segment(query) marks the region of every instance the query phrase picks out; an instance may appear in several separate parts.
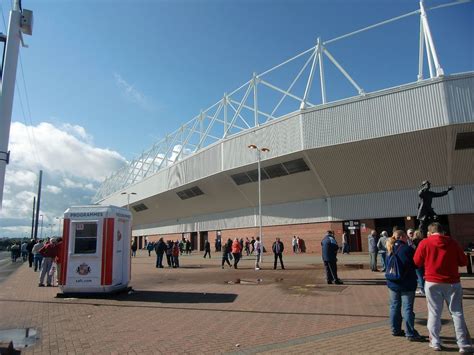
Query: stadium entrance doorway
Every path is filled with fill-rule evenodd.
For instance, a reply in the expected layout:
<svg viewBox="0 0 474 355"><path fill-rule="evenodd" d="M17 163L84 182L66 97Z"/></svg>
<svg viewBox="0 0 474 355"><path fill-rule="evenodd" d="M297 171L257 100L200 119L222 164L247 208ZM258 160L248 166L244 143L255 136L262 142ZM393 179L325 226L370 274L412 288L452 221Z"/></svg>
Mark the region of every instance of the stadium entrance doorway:
<svg viewBox="0 0 474 355"><path fill-rule="evenodd" d="M208 242L208 232L206 231L202 232L199 232L199 250L204 250L204 245L207 240Z"/></svg>
<svg viewBox="0 0 474 355"><path fill-rule="evenodd" d="M361 240L360 225L360 221L356 220L349 220L351 221L347 221L343 222L343 229L345 233L347 231L350 250L355 252L362 251Z"/></svg>

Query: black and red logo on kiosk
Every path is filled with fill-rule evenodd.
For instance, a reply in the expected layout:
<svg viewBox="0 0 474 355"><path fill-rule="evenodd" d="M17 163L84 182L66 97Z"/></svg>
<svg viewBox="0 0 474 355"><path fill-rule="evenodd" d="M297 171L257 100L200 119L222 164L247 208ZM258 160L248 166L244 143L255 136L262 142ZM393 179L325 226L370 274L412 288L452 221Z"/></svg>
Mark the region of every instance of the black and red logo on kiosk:
<svg viewBox="0 0 474 355"><path fill-rule="evenodd" d="M90 273L91 271L91 270L90 266L84 263L81 264L81 265L77 267L76 271L79 275L84 276Z"/></svg>

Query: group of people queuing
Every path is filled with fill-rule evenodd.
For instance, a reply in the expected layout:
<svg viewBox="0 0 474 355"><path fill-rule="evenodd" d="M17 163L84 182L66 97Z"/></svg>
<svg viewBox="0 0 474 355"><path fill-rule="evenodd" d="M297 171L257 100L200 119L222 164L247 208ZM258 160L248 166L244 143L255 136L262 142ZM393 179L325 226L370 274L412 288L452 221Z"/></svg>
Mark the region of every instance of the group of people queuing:
<svg viewBox="0 0 474 355"><path fill-rule="evenodd" d="M157 242L151 243L147 243L152 245L156 255L156 268L164 268L163 263L164 258L166 257L166 261L169 268L180 268L179 258L184 252L180 245L184 244L178 240L174 241L168 240L165 242L163 238L160 238Z"/></svg>
<svg viewBox="0 0 474 355"><path fill-rule="evenodd" d="M467 258L459 244L452 238L446 234L443 228L438 222L429 224L427 238L423 238L422 234L412 230L404 231L400 229L394 230L391 237L386 237L384 265L390 303L390 321L392 336L404 336L410 341L424 341L415 328L414 322L415 318L414 307L417 284L420 289L419 293L425 295L428 311L428 318L427 327L429 334L429 346L436 351L442 351L442 345L440 336L441 328L441 316L444 304L446 302L454 324L458 348L461 353L472 351L471 339L465 322L462 303L463 293L460 281L460 276L458 268L467 265ZM420 274L424 282L420 285ZM402 330L402 319L404 324L404 330Z"/></svg>
<svg viewBox="0 0 474 355"><path fill-rule="evenodd" d="M368 234L368 248L370 259L370 267L372 272L386 272L387 258L388 253L387 244L390 238L387 231L382 231L379 236L374 229ZM422 234L420 230L409 229L406 231L407 241L407 245L416 250L416 249L423 238ZM425 295L424 284L424 268L422 267L416 269L417 281L418 289L415 294ZM378 267L378 256L380 256L381 270ZM393 231L400 229L398 227L394 227Z"/></svg>
<svg viewBox="0 0 474 355"><path fill-rule="evenodd" d="M304 253L305 251L305 249L304 240L302 239L298 236L294 235L292 239L292 245L293 253L295 254L300 253Z"/></svg>
<svg viewBox="0 0 474 355"><path fill-rule="evenodd" d="M247 237L245 243L241 237L241 239L235 238L233 241L230 237L223 246L222 249L222 259L221 266L224 270L226 263L230 268L238 269L238 264L242 257L244 249L247 256L253 255L255 259L255 270L260 270L261 268L262 257L265 249L258 235L256 238L252 237L250 241ZM274 255L274 268L276 270L278 259L280 262L281 269L285 269L283 261L283 257L284 245L278 236L272 244L272 251ZM230 263L233 259L233 265Z"/></svg>
<svg viewBox="0 0 474 355"><path fill-rule="evenodd" d="M429 346L436 351L442 351L442 344L440 335L441 329L441 316L445 302L453 320L459 352L463 353L472 352L471 338L465 322L462 302L463 292L460 280L459 267L467 266L467 258L458 242L446 234L441 224L435 222L428 226L428 235L425 239L420 231L411 229L404 231L395 226L390 237L385 230L378 238L375 231L371 231L368 238L371 271L377 271L377 256L381 255L382 269L385 274L386 282L389 292L389 313L391 332L394 337L405 337L410 341L425 341L415 328L415 319L414 306L416 293L427 298L428 318L427 326L429 334ZM332 231L328 231L322 241L322 257L326 271L327 284L343 284L337 274L337 256L339 247Z"/></svg>
<svg viewBox="0 0 474 355"><path fill-rule="evenodd" d="M62 242L62 238L47 238L44 240L36 239L32 239L27 242L24 242L20 244L15 243L10 247L12 262L20 260L24 262L28 261L30 268L33 268L34 272L40 271L38 287L42 287L46 286L51 287L57 285L57 280L59 276L61 263L60 256Z"/></svg>

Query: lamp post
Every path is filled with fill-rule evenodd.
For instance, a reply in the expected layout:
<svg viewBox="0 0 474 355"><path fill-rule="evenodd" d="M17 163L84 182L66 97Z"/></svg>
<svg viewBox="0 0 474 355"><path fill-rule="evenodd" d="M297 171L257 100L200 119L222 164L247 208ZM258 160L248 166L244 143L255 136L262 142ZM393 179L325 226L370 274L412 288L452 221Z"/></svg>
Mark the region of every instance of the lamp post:
<svg viewBox="0 0 474 355"><path fill-rule="evenodd" d="M40 236L41 241L43 237L42 238L43 228L43 215L40 215L41 219L41 225Z"/></svg>
<svg viewBox="0 0 474 355"><path fill-rule="evenodd" d="M134 192L122 192L121 195L127 195L127 209L130 210L129 206L130 202L130 195L136 195L136 193Z"/></svg>
<svg viewBox="0 0 474 355"><path fill-rule="evenodd" d="M58 237L62 236L61 235L61 220L63 220L63 218L61 217L55 217L56 220L58 220Z"/></svg>
<svg viewBox="0 0 474 355"><path fill-rule="evenodd" d="M263 253L263 249L262 228L262 216L261 189L261 153L263 152L265 153L270 151L270 149L263 147L261 147L261 148L254 144L250 144L247 148L256 150L257 154L257 158L258 180L258 197L259 229L259 236L262 247L262 255Z"/></svg>
<svg viewBox="0 0 474 355"><path fill-rule="evenodd" d="M55 224L49 224L50 230L50 236L52 239L53 235L53 226L54 228Z"/></svg>

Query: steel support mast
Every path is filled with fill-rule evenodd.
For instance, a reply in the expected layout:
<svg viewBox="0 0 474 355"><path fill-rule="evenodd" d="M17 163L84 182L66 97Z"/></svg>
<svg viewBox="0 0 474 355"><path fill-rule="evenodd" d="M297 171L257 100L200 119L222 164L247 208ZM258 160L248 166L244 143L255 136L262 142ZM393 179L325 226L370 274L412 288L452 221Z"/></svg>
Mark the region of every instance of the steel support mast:
<svg viewBox="0 0 474 355"><path fill-rule="evenodd" d="M33 20L32 12L28 10L22 10L20 0L14 0L12 9L9 16L9 22L6 36L0 33L0 39L4 46L4 51L3 64L1 69L0 86L0 209L2 205L6 166L9 162L10 153L8 149L11 121L14 94L20 42L23 42L22 37L22 33L31 35Z"/></svg>

